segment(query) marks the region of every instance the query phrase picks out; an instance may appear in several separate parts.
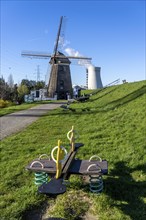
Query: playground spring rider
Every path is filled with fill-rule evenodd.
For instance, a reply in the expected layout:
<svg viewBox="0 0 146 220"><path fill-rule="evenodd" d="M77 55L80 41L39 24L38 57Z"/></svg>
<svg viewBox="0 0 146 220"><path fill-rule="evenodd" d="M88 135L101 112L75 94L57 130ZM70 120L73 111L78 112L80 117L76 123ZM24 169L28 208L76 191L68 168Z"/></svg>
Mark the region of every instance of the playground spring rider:
<svg viewBox="0 0 146 220"><path fill-rule="evenodd" d="M78 133L75 131L73 125L72 128L67 134L67 137L70 143L70 151L68 154L66 149L61 145L61 141L58 139L58 145L52 149L51 155L51 159L45 154L41 155L38 159L33 160L31 163L26 166L26 169L35 172L35 183L38 187L39 193L50 195L56 195L61 194L66 192L66 186L65 181L68 180L71 174L81 175L85 176L89 176L89 186L91 192L96 193L100 193L103 189L103 184L102 175L106 175L108 172L108 165L106 160L103 160L99 157L94 155L88 160L84 160L76 159L75 156L79 148L85 145L81 143L75 143L75 141L78 137ZM54 151L57 151L57 155L55 159L54 155ZM52 179L48 182L48 176Z"/></svg>

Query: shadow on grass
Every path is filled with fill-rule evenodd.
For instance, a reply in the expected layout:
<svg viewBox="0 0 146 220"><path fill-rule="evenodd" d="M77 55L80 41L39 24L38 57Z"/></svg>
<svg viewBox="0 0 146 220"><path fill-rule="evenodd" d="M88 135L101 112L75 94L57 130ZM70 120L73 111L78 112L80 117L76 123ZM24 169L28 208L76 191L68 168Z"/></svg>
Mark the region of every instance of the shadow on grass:
<svg viewBox="0 0 146 220"><path fill-rule="evenodd" d="M37 207L38 206L31 207L31 209L27 210L26 210L22 213L21 214L21 219L24 220L42 220L43 215L45 211L48 207L48 203L46 202L42 202L42 203L41 205Z"/></svg>
<svg viewBox="0 0 146 220"><path fill-rule="evenodd" d="M124 214L130 216L131 219L136 220L145 220L146 218L146 205L144 202L144 198L146 195L146 181L137 181L132 177L131 173L135 171L143 171L144 174L146 174L146 165L140 165L134 168L130 168L126 166L125 162L119 162L115 164L115 169L110 173L110 177L105 180L106 188L105 193L109 196L114 200L117 202L114 206L118 207Z"/></svg>
<svg viewBox="0 0 146 220"><path fill-rule="evenodd" d="M89 100L89 102L90 102L100 99L109 94L114 92L114 91L119 87L115 88L104 94L96 98ZM109 87L106 87L96 92L95 94L99 94L97 93L104 91Z"/></svg>
<svg viewBox="0 0 146 220"><path fill-rule="evenodd" d="M84 108L77 108L68 107L64 107L64 109L62 109L62 111L55 113L57 112L53 112L46 116L59 115L68 115L72 114L81 116L79 115L83 114L81 115L97 113L102 112L104 113L118 108L124 105L125 105L130 102L133 101L141 96L146 93L146 86L142 86L141 88L123 97L112 102L106 103L105 105L101 106L94 106L90 107L90 102L95 101L93 100L87 100L86 103L89 103L89 106ZM118 88L116 88L107 93L102 96L102 97L98 97L97 99L102 98L103 96L112 92L114 92L112 91Z"/></svg>
<svg viewBox="0 0 146 220"><path fill-rule="evenodd" d="M139 89L131 93L130 93L127 95L121 98L111 102L106 105L109 105L114 104L114 108L116 108L120 107L120 106L128 103L138 98L144 94L146 93L146 87L145 85L143 86Z"/></svg>
<svg viewBox="0 0 146 220"><path fill-rule="evenodd" d="M102 106L98 106L82 108L75 109L73 108L69 108L57 114L74 114L78 115L85 114L89 114L103 112L108 112L108 111L116 109L122 106L127 104L132 101L133 101L146 93L146 86L142 86L141 88L121 98L111 102L107 103L106 104ZM114 91L112 90L106 94L108 94ZM98 99L103 97L104 95L103 96L96 98ZM86 101L89 102L91 102L91 100ZM94 101L93 99L92 101Z"/></svg>

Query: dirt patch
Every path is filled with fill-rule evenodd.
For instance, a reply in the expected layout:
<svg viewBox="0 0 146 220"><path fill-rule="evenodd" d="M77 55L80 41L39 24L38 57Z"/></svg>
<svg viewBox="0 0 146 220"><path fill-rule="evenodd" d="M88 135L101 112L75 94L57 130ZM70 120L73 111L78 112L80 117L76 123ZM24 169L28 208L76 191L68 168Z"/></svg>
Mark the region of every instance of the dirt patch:
<svg viewBox="0 0 146 220"><path fill-rule="evenodd" d="M58 218L52 217L48 217L48 206L49 206L47 202L46 202L44 203L43 203L41 207L26 211L23 215L22 218L22 220L66 220L68 219ZM91 214L87 212L85 216L82 218L78 218L81 220L99 220L98 216L94 216Z"/></svg>
<svg viewBox="0 0 146 220"><path fill-rule="evenodd" d="M88 213L87 213L83 219L84 220L98 220L99 219L98 216L93 216L92 214Z"/></svg>

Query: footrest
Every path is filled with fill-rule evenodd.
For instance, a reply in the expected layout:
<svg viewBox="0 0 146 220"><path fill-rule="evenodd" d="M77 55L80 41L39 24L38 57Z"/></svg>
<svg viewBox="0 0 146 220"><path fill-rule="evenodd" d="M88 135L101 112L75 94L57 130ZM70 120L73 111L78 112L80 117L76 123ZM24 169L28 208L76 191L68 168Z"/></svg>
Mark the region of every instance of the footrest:
<svg viewBox="0 0 146 220"><path fill-rule="evenodd" d="M55 195L62 194L66 192L66 187L63 183L63 179L61 178L62 179L57 179L53 178L52 180L51 178L51 181L47 183L43 183L39 188L38 186L38 192L42 194Z"/></svg>

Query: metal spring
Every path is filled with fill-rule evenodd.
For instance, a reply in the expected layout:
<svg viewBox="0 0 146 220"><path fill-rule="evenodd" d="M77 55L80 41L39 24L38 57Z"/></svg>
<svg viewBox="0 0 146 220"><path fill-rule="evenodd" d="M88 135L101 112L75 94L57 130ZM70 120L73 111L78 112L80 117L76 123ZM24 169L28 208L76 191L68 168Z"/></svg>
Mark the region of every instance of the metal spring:
<svg viewBox="0 0 146 220"><path fill-rule="evenodd" d="M48 181L48 174L44 172L39 172L35 173L35 185L39 186L43 184L43 183L47 183Z"/></svg>
<svg viewBox="0 0 146 220"><path fill-rule="evenodd" d="M43 183L47 183L48 181L48 174L44 172L36 172L35 175L35 185L39 186L43 184ZM36 161L32 162L32 163L30 167L33 167L34 164L40 164L42 169L44 168L44 165L39 161Z"/></svg>
<svg viewBox="0 0 146 220"><path fill-rule="evenodd" d="M100 175L89 175L89 181L90 191L94 193L98 193L102 192L103 188L103 183L102 176Z"/></svg>
<svg viewBox="0 0 146 220"><path fill-rule="evenodd" d="M92 164L88 166L87 171L88 171L90 172L89 177L89 181L90 191L94 193L98 193L102 192L103 188L103 182L101 172L101 168L96 164ZM93 172L89 169L91 169L91 167L97 168L96 169L97 174L90 174Z"/></svg>

